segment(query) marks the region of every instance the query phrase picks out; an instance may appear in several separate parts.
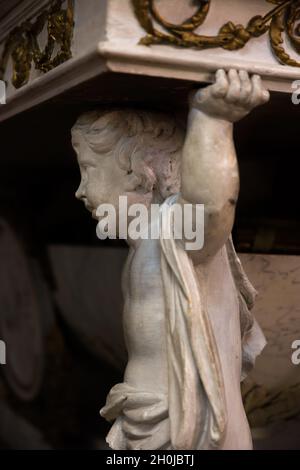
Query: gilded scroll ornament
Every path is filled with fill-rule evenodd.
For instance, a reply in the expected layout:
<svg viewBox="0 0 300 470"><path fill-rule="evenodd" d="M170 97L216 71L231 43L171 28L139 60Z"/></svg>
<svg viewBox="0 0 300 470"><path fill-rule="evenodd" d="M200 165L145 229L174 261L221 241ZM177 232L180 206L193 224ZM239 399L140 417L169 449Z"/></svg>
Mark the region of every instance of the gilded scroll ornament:
<svg viewBox="0 0 300 470"><path fill-rule="evenodd" d="M283 34L285 33L296 52L300 53L300 0L265 0L276 5L264 16L258 15L249 20L247 26L236 24L230 21L221 26L216 36L209 36L201 35L195 32L204 22L209 11L211 0L196 0L198 7L194 15L178 25L167 22L159 13L155 4L155 0L132 0L135 13L141 25L148 34L140 40L140 44L146 45L165 44L188 48L203 49L221 47L228 50L237 50L243 48L249 40L263 35L268 32L273 53L281 64L300 67L300 62L290 57L285 50L283 44ZM154 21L161 26L162 30L154 28Z"/></svg>
<svg viewBox="0 0 300 470"><path fill-rule="evenodd" d="M3 78L8 62L11 57L13 69L12 83L15 88L20 88L28 82L33 62L36 69L44 73L54 68L72 57L71 47L74 25L74 0L68 0L66 9L62 9L63 0L56 0L49 8L41 13L34 22L26 21L11 31L5 42L3 52L0 61L0 78ZM47 43L43 49L40 48L38 37L45 27L47 28ZM58 52L53 52L58 48Z"/></svg>

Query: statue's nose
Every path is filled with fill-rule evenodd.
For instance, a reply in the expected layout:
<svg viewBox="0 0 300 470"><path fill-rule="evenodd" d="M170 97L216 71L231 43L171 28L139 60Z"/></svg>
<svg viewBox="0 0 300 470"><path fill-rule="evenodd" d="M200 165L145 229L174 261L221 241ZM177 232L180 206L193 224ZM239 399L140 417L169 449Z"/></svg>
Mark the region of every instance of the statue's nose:
<svg viewBox="0 0 300 470"><path fill-rule="evenodd" d="M81 183L78 188L76 192L75 193L75 197L80 200L85 196L85 191L83 186L82 183Z"/></svg>

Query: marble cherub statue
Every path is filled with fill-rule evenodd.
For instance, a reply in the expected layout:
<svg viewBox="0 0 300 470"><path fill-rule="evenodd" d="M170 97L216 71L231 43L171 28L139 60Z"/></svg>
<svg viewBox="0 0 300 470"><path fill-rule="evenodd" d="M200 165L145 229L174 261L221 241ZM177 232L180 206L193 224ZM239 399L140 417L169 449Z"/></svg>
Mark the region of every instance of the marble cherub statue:
<svg viewBox="0 0 300 470"><path fill-rule="evenodd" d="M265 343L263 335L250 311L253 305L255 292L244 272L232 245L231 234L239 188L239 175L233 139L233 123L243 118L255 107L268 101L269 93L263 86L259 75L249 77L246 71L218 70L215 82L191 95L187 129L172 115L131 109L98 110L80 116L72 130L72 142L77 155L81 173L81 183L76 194L97 219L97 208L104 203L111 203L118 211L119 196L127 196L129 206L135 203L144 204L148 209L153 202L162 206L165 227L173 229L174 219L170 215L173 204L204 204L204 246L198 250L187 250L183 242L172 237L165 237L161 227L158 239L128 239L129 253L123 275L124 314L123 319L128 358L123 383L114 385L100 414L114 423L107 437L110 448L118 449L252 449L252 441L241 398L240 383L250 369ZM150 220L149 224L157 224L158 220Z"/></svg>

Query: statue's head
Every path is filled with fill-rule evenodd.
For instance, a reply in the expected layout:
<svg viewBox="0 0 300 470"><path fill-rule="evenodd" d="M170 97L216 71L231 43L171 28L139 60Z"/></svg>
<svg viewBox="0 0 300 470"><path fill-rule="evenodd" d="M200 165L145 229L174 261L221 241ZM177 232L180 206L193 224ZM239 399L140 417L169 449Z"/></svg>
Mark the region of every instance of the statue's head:
<svg viewBox="0 0 300 470"><path fill-rule="evenodd" d="M139 202L148 205L152 201L161 202L170 195L179 191L180 184L179 171L180 156L183 144L184 130L175 117L160 113L128 109L124 110L96 111L81 115L72 129L72 144L77 155L81 174L81 182L75 196L84 202L87 209L91 211L94 217L99 204L108 203L113 204L117 211L119 196L128 196L128 205Z"/></svg>

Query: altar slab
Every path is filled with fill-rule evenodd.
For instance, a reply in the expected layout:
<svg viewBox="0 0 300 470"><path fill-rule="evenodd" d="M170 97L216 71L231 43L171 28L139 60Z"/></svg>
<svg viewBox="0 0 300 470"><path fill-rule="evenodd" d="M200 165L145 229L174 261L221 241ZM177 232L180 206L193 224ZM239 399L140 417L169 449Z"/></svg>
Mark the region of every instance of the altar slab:
<svg viewBox="0 0 300 470"><path fill-rule="evenodd" d="M121 73L136 76L171 79L176 82L189 81L191 87L198 83L212 82L214 73L219 68L237 68L260 74L270 90L292 93L292 82L300 78L299 6L293 10L291 1L255 0L248 2L241 0L199 0L193 4L188 0L151 0L145 2L138 0L68 0L51 2L47 1L26 0L17 3L15 7L0 18L0 50L2 78L7 83L7 104L0 107L0 120L4 120L16 114L64 93L99 76L98 85L101 89L101 79L109 74L113 76ZM110 93L113 100L114 92L113 85Z"/></svg>

